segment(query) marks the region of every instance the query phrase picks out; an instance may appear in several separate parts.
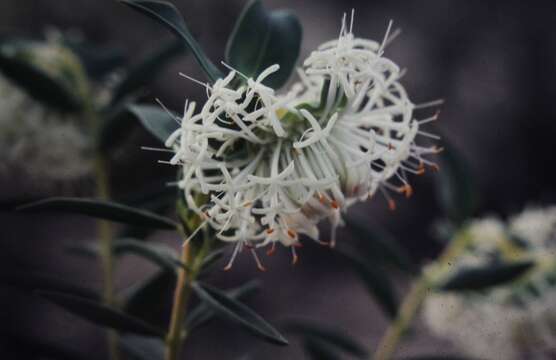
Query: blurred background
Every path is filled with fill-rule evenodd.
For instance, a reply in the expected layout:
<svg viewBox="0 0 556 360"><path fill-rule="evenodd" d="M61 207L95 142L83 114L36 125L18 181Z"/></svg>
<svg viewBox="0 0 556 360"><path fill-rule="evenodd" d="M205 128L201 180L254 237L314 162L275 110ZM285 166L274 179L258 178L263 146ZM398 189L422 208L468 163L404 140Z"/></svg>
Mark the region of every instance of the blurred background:
<svg viewBox="0 0 556 360"><path fill-rule="evenodd" d="M403 32L387 49L386 56L408 70L403 82L414 104L444 98L439 121L434 129L452 142L468 163L480 194L478 215L494 213L504 217L529 205L554 203L556 199L556 170L553 165L556 130L556 32L552 29L556 19L556 4L552 1L400 1L265 0L267 8L290 8L299 15L304 31L301 60L321 43L338 35L342 14L355 8L355 36L381 40L390 18ZM287 250L265 260L267 273L258 272L249 256L240 257L232 271L214 274L212 281L222 287L235 286L250 278L261 278L265 288L247 303L268 319L276 322L293 315L319 319L347 330L370 349L374 349L388 322L353 273L327 249L305 242L298 265L292 268ZM2 0L0 4L0 34L42 38L47 27L81 32L94 45L121 48L132 63L161 42L173 37L158 25L112 0ZM0 271L17 268L55 274L68 281L101 287L97 262L67 256L63 248L74 241L95 236L94 222L80 217L69 216L25 215L2 212L0 216L1 232ZM434 190L435 173L411 179L416 193L409 199L397 197L397 211L390 211L381 197L350 209L349 216L389 230L420 263L433 257L441 248L431 235L431 227L440 216ZM12 331L28 333L65 344L79 353L103 359L103 334L90 324L53 306L6 288L0 288L0 321ZM303 359L302 351L294 345L285 348L263 345L220 320L189 338L184 359L234 359L256 348L258 356L270 359ZM222 59L227 38L245 2L241 0L173 0L210 58L217 63ZM139 147L157 144L142 128L136 127L122 134L126 142L125 148L115 155L111 181L117 198L131 195L151 180L164 176L172 177L174 169L158 164L159 154L142 151ZM206 94L201 87L179 76L179 71L198 79L205 79L192 56L178 58L155 78L144 97L144 102L153 103L156 97L172 109L181 110L186 99L202 101ZM0 180L2 201L68 192L88 196L93 192L86 181L67 188L44 191L4 173ZM400 356L427 353L445 354L453 351L450 345L433 338L423 329L400 346ZM137 259L125 259L116 275L116 287L123 288L138 277L152 272L152 268ZM12 343L4 343L0 336L0 354L5 353L7 358L19 358ZM347 228L339 232L339 241L352 242L360 241ZM178 247L178 239L163 233L156 238ZM397 285L400 294L405 291L406 285L401 278Z"/></svg>

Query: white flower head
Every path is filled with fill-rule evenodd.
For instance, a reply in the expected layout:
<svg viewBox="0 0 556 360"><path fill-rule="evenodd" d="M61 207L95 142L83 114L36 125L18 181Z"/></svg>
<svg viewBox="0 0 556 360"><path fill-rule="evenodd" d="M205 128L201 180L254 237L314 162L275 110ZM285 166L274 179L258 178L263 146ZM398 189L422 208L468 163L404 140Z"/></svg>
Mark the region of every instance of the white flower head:
<svg viewBox="0 0 556 360"><path fill-rule="evenodd" d="M435 335L450 340L463 351L473 357L488 359L501 358L510 360L527 358L544 359L553 358L550 352L556 347L556 334L553 329L556 322L556 233L556 218L555 207L529 209L511 218L508 223L494 218L472 220L463 231L469 240L467 250L454 261L451 261L449 268L433 264L428 267L427 272L438 277L449 276L463 267L476 266L485 266L501 260L506 262L526 260L533 261L535 265L523 275L510 283L495 287L480 293L434 293L425 300L423 316L426 324ZM440 268L447 269L444 274L438 274Z"/></svg>
<svg viewBox="0 0 556 360"><path fill-rule="evenodd" d="M310 55L299 70L300 81L283 96L264 84L265 79L280 68L273 64L253 80L224 64L231 70L225 78L218 80L211 86L205 83L208 99L199 112L195 114L195 103L187 104L180 128L168 138L166 145L176 151L169 163L182 166L183 176L179 183L188 206L199 214L216 232L216 236L224 241L237 242L230 264L245 245L254 252L254 248L279 243L290 247L296 261L295 249L299 244L300 234L304 234L321 243L317 223L327 218L333 226L329 244L334 245L336 227L342 223L341 214L353 203L366 199L378 190L385 194L392 208L394 203L387 191L392 190L410 195L412 191L406 177L407 173L422 174L425 165L436 166L423 156L439 151L436 147L421 147L414 142L419 133L420 122L414 118L414 106L400 82L402 73L397 65L383 56L384 47L392 39L387 35L382 43L355 38L344 17L341 33L338 39L325 43ZM205 194L205 203L197 203L199 193ZM436 116L424 120L435 120Z"/></svg>
<svg viewBox="0 0 556 360"><path fill-rule="evenodd" d="M89 174L92 168L91 144L84 131L78 126L79 118L63 114L46 108L21 90L14 84L4 77L0 75L0 148L3 155L0 164L0 174L4 175L16 173L30 179L37 188L44 190L48 190L65 182L80 179Z"/></svg>

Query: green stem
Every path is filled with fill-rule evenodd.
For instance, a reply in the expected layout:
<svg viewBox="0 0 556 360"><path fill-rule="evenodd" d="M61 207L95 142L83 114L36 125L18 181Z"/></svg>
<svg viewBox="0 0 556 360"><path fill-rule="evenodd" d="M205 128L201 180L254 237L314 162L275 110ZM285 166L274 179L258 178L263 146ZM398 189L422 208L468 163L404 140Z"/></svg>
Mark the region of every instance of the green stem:
<svg viewBox="0 0 556 360"><path fill-rule="evenodd" d="M430 291L434 284L427 276L427 272L423 272L419 278L414 282L409 292L404 299L400 307L396 318L389 327L379 343L377 350L371 359L378 360L387 360L391 359L395 352L397 346L406 330L410 325ZM451 261L455 259L466 248L469 238L464 234L459 234L445 249L438 259L441 268L449 267Z"/></svg>
<svg viewBox="0 0 556 360"><path fill-rule="evenodd" d="M178 358L183 342L187 336L187 332L184 328L185 317L187 313L187 307L192 291L191 285L196 279L201 269L203 260L210 247L210 242L205 233L205 237L201 249L194 255L190 241L182 246L181 261L187 266L179 268L176 284L169 328L166 338L166 343L165 360L175 360Z"/></svg>
<svg viewBox="0 0 556 360"><path fill-rule="evenodd" d="M111 306L115 306L116 302L114 297L113 286L114 258L113 259L112 244L113 236L111 224L109 222L100 220L98 223L98 233L100 244L100 253L103 276L103 299L106 305ZM109 173L106 159L101 155L97 155L95 162L95 169L97 188L97 197L103 200L108 200L110 197L110 190ZM118 334L114 331L109 331L108 336L108 343L110 359L115 360L119 360L118 341Z"/></svg>

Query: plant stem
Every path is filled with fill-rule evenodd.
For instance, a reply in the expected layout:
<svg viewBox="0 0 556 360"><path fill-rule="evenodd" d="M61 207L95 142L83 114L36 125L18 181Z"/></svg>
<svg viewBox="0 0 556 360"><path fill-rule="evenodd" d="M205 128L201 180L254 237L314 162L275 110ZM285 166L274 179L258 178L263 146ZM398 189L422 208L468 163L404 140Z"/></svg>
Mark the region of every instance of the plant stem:
<svg viewBox="0 0 556 360"><path fill-rule="evenodd" d="M188 274L186 268L180 268L178 274L175 291L170 324L166 340L166 349L165 360L176 360L178 356L182 341L185 336L182 330L186 312L186 307L191 291L191 287L190 286L192 274ZM190 243L186 243L182 248L181 261L187 265L191 264Z"/></svg>
<svg viewBox="0 0 556 360"><path fill-rule="evenodd" d="M376 360L386 360L391 358L401 337L415 316L422 303L426 297L429 286L428 282L423 276L413 284L412 288L404 300L399 309L398 315L381 340L379 344L378 349L373 358Z"/></svg>
<svg viewBox="0 0 556 360"><path fill-rule="evenodd" d="M101 220L98 223L98 233L100 244L100 252L103 275L103 299L106 305L111 306L116 304L113 291L113 280L114 262L112 248L112 241L113 237L111 223ZM108 200L110 197L110 187L108 167L105 158L99 154L95 160L95 169L97 188L97 197L103 200ZM109 331L108 336L108 343L110 359L115 360L119 359L118 342L118 334L114 331Z"/></svg>
<svg viewBox="0 0 556 360"><path fill-rule="evenodd" d="M191 248L191 242L187 242L182 246L181 261L187 267L180 267L177 277L169 329L166 338L166 345L165 360L177 360L182 344L188 334L184 328L185 318L187 311L187 307L192 290L191 285L196 279L200 271L206 254L210 250L211 243L205 231L205 236L201 248L194 254ZM181 234L186 238L185 234Z"/></svg>
<svg viewBox="0 0 556 360"><path fill-rule="evenodd" d="M391 359L401 338L406 330L410 325L434 284L428 277L426 272L423 272L419 278L414 282L409 292L400 306L397 317L391 324L383 337L379 343L377 350L372 359L377 360L387 360ZM464 234L460 234L446 247L438 259L441 268L450 266L450 262L456 258L467 246L469 238Z"/></svg>

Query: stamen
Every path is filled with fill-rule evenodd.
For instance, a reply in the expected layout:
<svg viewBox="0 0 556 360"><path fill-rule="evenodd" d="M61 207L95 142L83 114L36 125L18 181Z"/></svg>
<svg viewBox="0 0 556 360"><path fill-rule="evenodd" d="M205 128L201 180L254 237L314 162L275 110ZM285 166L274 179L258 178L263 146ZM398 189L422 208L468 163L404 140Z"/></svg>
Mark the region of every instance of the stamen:
<svg viewBox="0 0 556 360"><path fill-rule="evenodd" d="M262 264L254 248L251 249L251 253L256 263L258 269L262 272L266 272L267 270Z"/></svg>

